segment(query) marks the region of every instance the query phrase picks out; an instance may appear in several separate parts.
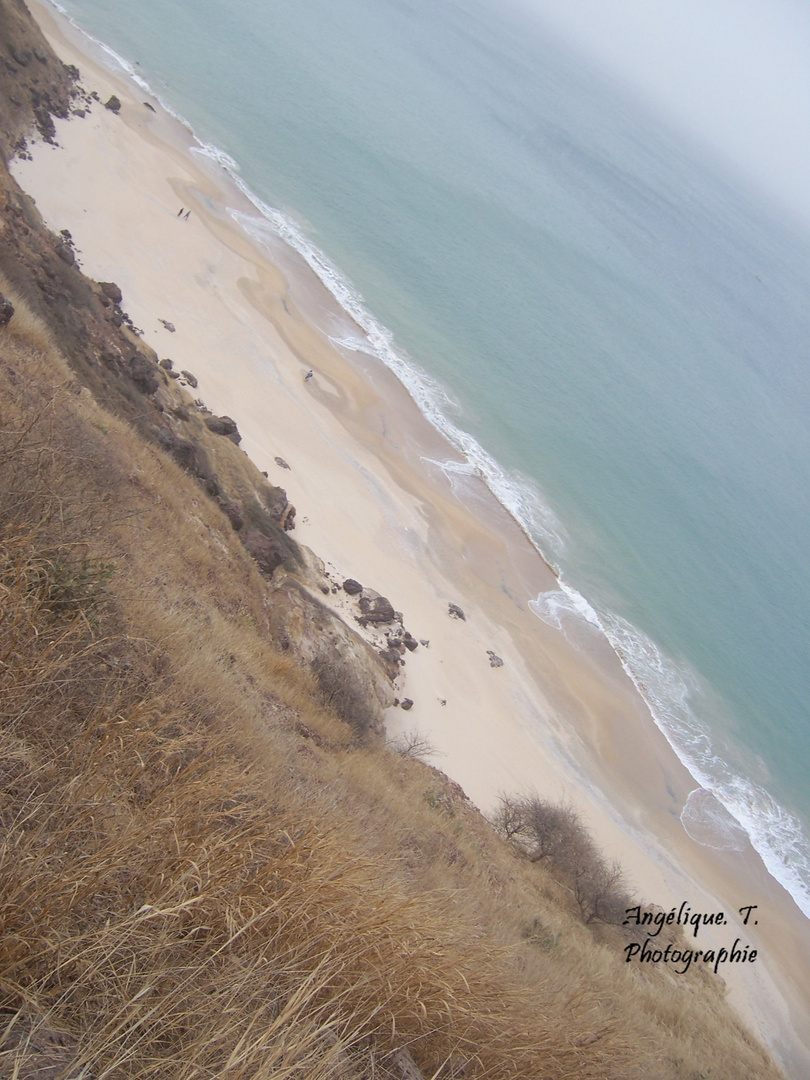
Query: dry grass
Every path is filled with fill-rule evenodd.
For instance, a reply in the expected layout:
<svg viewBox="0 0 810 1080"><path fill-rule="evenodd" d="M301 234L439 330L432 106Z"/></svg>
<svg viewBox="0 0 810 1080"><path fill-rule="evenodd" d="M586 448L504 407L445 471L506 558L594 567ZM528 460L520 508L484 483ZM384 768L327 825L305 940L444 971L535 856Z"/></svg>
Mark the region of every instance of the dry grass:
<svg viewBox="0 0 810 1080"><path fill-rule="evenodd" d="M776 1078L778 1074L729 1013L716 980L641 977L608 945L596 945L554 877L520 859L446 780L419 761L373 746L358 747L352 730L319 700L311 674L269 642L268 606L274 599L220 511L188 476L81 393L46 340L11 329L0 332L0 1075L32 1080L47 1076L111 1078L302 1078L324 1080L402 1076L389 1054L408 1045L425 1077L550 1078Z"/></svg>

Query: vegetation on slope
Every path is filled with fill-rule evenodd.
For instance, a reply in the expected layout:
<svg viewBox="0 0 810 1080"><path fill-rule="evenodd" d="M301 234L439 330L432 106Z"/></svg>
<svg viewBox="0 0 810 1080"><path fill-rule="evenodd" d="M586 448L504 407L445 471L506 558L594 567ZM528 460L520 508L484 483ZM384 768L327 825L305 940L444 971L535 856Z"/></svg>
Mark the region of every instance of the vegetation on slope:
<svg viewBox="0 0 810 1080"><path fill-rule="evenodd" d="M315 603L311 556L299 550L264 574L242 541L230 510L235 492L241 509L265 482L235 445L206 430L184 390L159 371L95 284L84 280L4 171L0 181L6 227L0 234L0 289L15 311L0 333L0 1075L24 1079L303 1078L307 1080L440 1077L535 1078L776 1078L780 1074L728 1010L720 981L697 971L678 977L624 963L620 931L591 914L588 926L565 877L520 856L440 772L386 747L372 724L333 710L312 666L312 641L290 629L306 623L337 670L358 665L370 695L369 656ZM192 453L177 453L178 430Z"/></svg>

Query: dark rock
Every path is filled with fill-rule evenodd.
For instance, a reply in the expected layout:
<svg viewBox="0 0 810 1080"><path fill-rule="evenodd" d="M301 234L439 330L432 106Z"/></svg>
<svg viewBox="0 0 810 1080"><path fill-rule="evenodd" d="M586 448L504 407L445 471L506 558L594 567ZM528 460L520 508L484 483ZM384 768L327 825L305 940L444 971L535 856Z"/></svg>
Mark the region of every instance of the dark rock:
<svg viewBox="0 0 810 1080"><path fill-rule="evenodd" d="M157 320L164 326L166 330L172 333L176 333L176 329L173 323L161 318Z"/></svg>
<svg viewBox="0 0 810 1080"><path fill-rule="evenodd" d="M244 524L244 519L241 508L237 503L227 499L220 498L218 501L223 511L228 518L235 532L239 532L242 528Z"/></svg>
<svg viewBox="0 0 810 1080"><path fill-rule="evenodd" d="M190 419L190 415L187 409L183 405L172 408L171 412L176 418L184 422L188 422Z"/></svg>
<svg viewBox="0 0 810 1080"><path fill-rule="evenodd" d="M69 265L73 265L75 262L75 253L71 244L65 241L61 241L56 247L56 251L60 259Z"/></svg>
<svg viewBox="0 0 810 1080"><path fill-rule="evenodd" d="M173 364L172 359L164 358L159 361L159 366L167 372L171 372L173 368Z"/></svg>
<svg viewBox="0 0 810 1080"><path fill-rule="evenodd" d="M80 118L84 118L87 114L86 110L82 108L77 108L73 110L73 115L74 115Z"/></svg>
<svg viewBox="0 0 810 1080"><path fill-rule="evenodd" d="M143 102L143 105L148 109L154 113L156 112L156 111L152 105L148 102Z"/></svg>
<svg viewBox="0 0 810 1080"><path fill-rule="evenodd" d="M400 656L396 650L388 649L381 649L377 651L380 657L385 671L388 677L391 681L395 680L399 673L400 661Z"/></svg>
<svg viewBox="0 0 810 1080"><path fill-rule="evenodd" d="M177 372L173 371L169 371L168 373L170 378L174 380L179 380L181 375Z"/></svg>
<svg viewBox="0 0 810 1080"><path fill-rule="evenodd" d="M246 548L257 563L261 572L269 577L277 567L283 563L288 553L280 541L268 537L254 529L249 529L243 535L243 542Z"/></svg>
<svg viewBox="0 0 810 1080"><path fill-rule="evenodd" d="M403 710L407 711L411 709L414 703L411 699L406 698L401 701L400 706Z"/></svg>
<svg viewBox="0 0 810 1080"><path fill-rule="evenodd" d="M416 640L412 638L406 638L403 643L408 650L412 652L418 648L418 644Z"/></svg>
<svg viewBox="0 0 810 1080"><path fill-rule="evenodd" d="M226 416L217 417L215 416L205 417L204 422L209 431L215 434L222 435L228 438L237 445L241 440L236 423L230 418Z"/></svg>
<svg viewBox="0 0 810 1080"><path fill-rule="evenodd" d="M52 144L55 140L56 131L52 116L46 107L35 108L34 114L37 127L44 141Z"/></svg>
<svg viewBox="0 0 810 1080"><path fill-rule="evenodd" d="M99 282L99 287L103 295L114 304L121 304L123 299L122 292L119 286L113 282Z"/></svg>
<svg viewBox="0 0 810 1080"><path fill-rule="evenodd" d="M161 428L156 434L157 441L170 455L181 468L196 475L197 463L196 447L189 441L181 438L168 429Z"/></svg>
<svg viewBox="0 0 810 1080"><path fill-rule="evenodd" d="M487 654L490 659L490 663L491 667L495 668L503 666L504 661L491 650L487 650Z"/></svg>
<svg viewBox="0 0 810 1080"><path fill-rule="evenodd" d="M104 104L105 108L117 114L121 108L121 102L114 93Z"/></svg>
<svg viewBox="0 0 810 1080"><path fill-rule="evenodd" d="M185 369L181 370L181 374L192 388L198 388L198 381L196 377L190 372Z"/></svg>
<svg viewBox="0 0 810 1080"><path fill-rule="evenodd" d="M275 463L281 468L288 470L290 470L290 465L282 458L277 455L274 459Z"/></svg>
<svg viewBox="0 0 810 1080"><path fill-rule="evenodd" d="M325 584L320 584L320 591L325 595L329 595L331 590L329 586Z"/></svg>
<svg viewBox="0 0 810 1080"><path fill-rule="evenodd" d="M396 613L388 599L379 595L374 598L362 597L360 603L361 610L363 614L357 618L358 623L364 627L371 625L382 625L396 621Z"/></svg>
<svg viewBox="0 0 810 1080"><path fill-rule="evenodd" d="M451 617L465 621L466 621L466 617L462 609L457 605L451 602L448 607L448 612Z"/></svg>
<svg viewBox="0 0 810 1080"><path fill-rule="evenodd" d="M27 51L21 50L15 47L13 43L9 42L7 48L14 61L22 67L26 67L30 61L31 57L31 53Z"/></svg>
<svg viewBox="0 0 810 1080"><path fill-rule="evenodd" d="M14 308L11 302L4 296L0 293L0 327L4 327L8 325L14 314Z"/></svg>
<svg viewBox="0 0 810 1080"><path fill-rule="evenodd" d="M154 394L157 390L159 385L156 372L152 363L140 353L136 353L127 361L127 372L132 381L141 392L146 395Z"/></svg>
<svg viewBox="0 0 810 1080"><path fill-rule="evenodd" d="M363 586L354 579L346 579L343 583L343 590L352 596L360 594L363 590Z"/></svg>

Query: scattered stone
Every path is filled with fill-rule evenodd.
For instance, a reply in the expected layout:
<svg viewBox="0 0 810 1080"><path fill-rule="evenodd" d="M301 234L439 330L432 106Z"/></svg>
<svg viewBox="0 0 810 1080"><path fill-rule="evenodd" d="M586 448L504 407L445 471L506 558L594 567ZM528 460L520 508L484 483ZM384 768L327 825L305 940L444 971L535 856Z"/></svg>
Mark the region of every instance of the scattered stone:
<svg viewBox="0 0 810 1080"><path fill-rule="evenodd" d="M420 639L420 643L423 647L428 648L430 644L430 643L429 639Z"/></svg>
<svg viewBox="0 0 810 1080"><path fill-rule="evenodd" d="M11 302L4 296L0 293L0 327L4 327L8 325L14 314L14 308Z"/></svg>
<svg viewBox="0 0 810 1080"><path fill-rule="evenodd" d="M396 614L389 600L382 596L377 595L373 598L365 596L361 597L360 607L363 614L357 618L358 623L364 627L371 625L381 625L394 622L396 618Z"/></svg>
<svg viewBox="0 0 810 1080"><path fill-rule="evenodd" d="M452 617L466 622L466 617L462 609L457 605L453 603L449 603L448 608L448 612L451 618Z"/></svg>
<svg viewBox="0 0 810 1080"><path fill-rule="evenodd" d="M114 93L104 104L105 108L115 113L119 113L121 108L121 102Z"/></svg>
<svg viewBox="0 0 810 1080"><path fill-rule="evenodd" d="M490 659L490 663L491 667L495 668L503 666L504 661L491 650L487 650L487 654Z"/></svg>
<svg viewBox="0 0 810 1080"><path fill-rule="evenodd" d="M329 595L331 590L329 586L325 584L320 584L320 591L325 595Z"/></svg>
<svg viewBox="0 0 810 1080"><path fill-rule="evenodd" d="M205 418L204 422L209 431L215 434L222 435L228 438L238 446L241 439L236 423L230 417L224 416L218 417L214 416L210 416Z"/></svg>
<svg viewBox="0 0 810 1080"><path fill-rule="evenodd" d="M439 697L439 702L441 706L446 706L446 703L447 705L446 699L440 698Z"/></svg>
<svg viewBox="0 0 810 1080"><path fill-rule="evenodd" d="M360 594L363 590L363 586L354 579L348 578L343 583L343 588L345 592L352 596Z"/></svg>
<svg viewBox="0 0 810 1080"><path fill-rule="evenodd" d="M126 362L129 376L138 389L145 395L155 394L159 386L154 366L140 353L136 353Z"/></svg>
<svg viewBox="0 0 810 1080"><path fill-rule="evenodd" d="M73 115L83 119L87 115L87 111L83 108L75 108L73 111Z"/></svg>
<svg viewBox="0 0 810 1080"><path fill-rule="evenodd" d="M196 377L190 372L184 369L181 369L181 374L192 388L198 388L198 381Z"/></svg>
<svg viewBox="0 0 810 1080"><path fill-rule="evenodd" d="M172 359L164 358L159 361L159 366L166 371L171 372L173 368L173 364Z"/></svg>
<svg viewBox="0 0 810 1080"><path fill-rule="evenodd" d="M180 378L180 373L173 371L169 371L168 373L170 378L171 378L175 380L179 380Z"/></svg>
<svg viewBox="0 0 810 1080"><path fill-rule="evenodd" d="M408 698L406 698L401 701L400 706L403 710L408 711L413 707L414 701Z"/></svg>
<svg viewBox="0 0 810 1080"><path fill-rule="evenodd" d="M123 299L122 292L119 286L113 282L99 282L99 287L103 295L114 304L120 305Z"/></svg>
<svg viewBox="0 0 810 1080"><path fill-rule="evenodd" d="M161 318L157 320L165 327L165 329L171 333L175 333L176 331L174 324L164 319Z"/></svg>
<svg viewBox="0 0 810 1080"><path fill-rule="evenodd" d="M408 649L411 653L418 648L418 644L416 640L411 637L406 637L403 643L404 647Z"/></svg>
<svg viewBox="0 0 810 1080"><path fill-rule="evenodd" d="M281 468L288 470L290 470L290 466L284 459L277 455L274 459L275 463Z"/></svg>

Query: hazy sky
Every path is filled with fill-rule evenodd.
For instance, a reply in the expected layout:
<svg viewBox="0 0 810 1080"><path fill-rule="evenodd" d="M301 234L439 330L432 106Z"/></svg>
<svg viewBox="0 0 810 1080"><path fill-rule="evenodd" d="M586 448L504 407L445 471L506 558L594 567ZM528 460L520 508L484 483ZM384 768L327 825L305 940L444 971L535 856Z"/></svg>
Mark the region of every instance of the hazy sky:
<svg viewBox="0 0 810 1080"><path fill-rule="evenodd" d="M810 0L513 0L631 85L649 102L716 149L718 153L801 215L810 227Z"/></svg>

